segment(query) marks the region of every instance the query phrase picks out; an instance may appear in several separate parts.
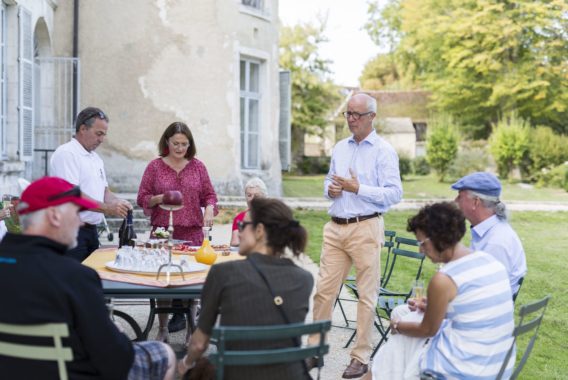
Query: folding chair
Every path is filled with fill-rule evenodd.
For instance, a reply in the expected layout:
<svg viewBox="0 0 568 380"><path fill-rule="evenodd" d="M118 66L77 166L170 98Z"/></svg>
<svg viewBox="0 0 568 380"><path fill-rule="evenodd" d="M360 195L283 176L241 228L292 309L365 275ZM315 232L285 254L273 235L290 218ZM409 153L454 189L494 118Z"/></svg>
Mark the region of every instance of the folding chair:
<svg viewBox="0 0 568 380"><path fill-rule="evenodd" d="M496 380L500 380L503 377L509 361L517 343L517 338L520 336L533 331L532 335L520 360L514 369L510 379L514 380L518 377L533 349L537 336L546 308L551 297L549 294L541 300L521 306L519 310L519 321L513 332L514 341L508 352ZM533 318L530 320L525 322L525 318Z"/></svg>
<svg viewBox="0 0 568 380"><path fill-rule="evenodd" d="M387 340L390 329L383 321L389 321L392 310L397 306L406 303L412 292L411 282L420 278L425 257L419 250L419 246L417 240L401 237L395 237L394 242L394 247L391 251L385 267L377 301L376 312L377 320L373 323L381 335L381 339L372 354L373 357L381 344ZM358 293L356 284L346 284L347 287L358 297ZM350 344L355 337L355 331L350 337L345 346L346 347Z"/></svg>
<svg viewBox="0 0 568 380"><path fill-rule="evenodd" d="M381 254L381 259L384 259L385 264L383 270L381 274L381 287L389 264L390 254L394 245L393 239L396 235L396 231L389 230L385 230L384 234L385 240L382 253ZM343 301L352 302L357 302L357 300L352 298L341 298L341 291L344 285L349 283L353 284L355 281L355 276L348 276L345 280L340 287L334 306L339 306L344 320L345 322L345 326L340 326L332 325L335 327L348 328L353 329L349 326L350 322L356 322L355 320L351 320L347 317L343 306L341 302ZM384 251L386 248L386 252Z"/></svg>
<svg viewBox="0 0 568 380"><path fill-rule="evenodd" d="M62 346L62 338L69 337L68 326L64 323L51 323L32 325L19 325L0 323L0 333L9 335L33 337L53 337L53 346L40 346L31 344L19 343L14 343L6 341L0 341L0 355L33 360L39 360L56 361L58 366L59 376L61 380L67 380L68 376L65 362L74 360L71 348Z"/></svg>
<svg viewBox="0 0 568 380"><path fill-rule="evenodd" d="M516 302L516 300L521 289L524 279L524 277L521 277L518 282L519 288L516 293L513 294L513 302Z"/></svg>
<svg viewBox="0 0 568 380"><path fill-rule="evenodd" d="M274 364L281 363L301 362L310 357L319 357L318 368L323 364L323 356L329 352L329 345L325 343L325 335L330 329L331 321L318 321L308 324L300 323L283 325L261 326L244 326L240 327L232 326L220 326L213 329L211 341L217 346L217 352L210 354L209 359L216 368L216 379L223 380L225 366L240 366ZM319 345L278 348L271 348L255 350L226 350L226 342L250 340L283 340L296 338L301 341L302 336L309 334L320 334Z"/></svg>

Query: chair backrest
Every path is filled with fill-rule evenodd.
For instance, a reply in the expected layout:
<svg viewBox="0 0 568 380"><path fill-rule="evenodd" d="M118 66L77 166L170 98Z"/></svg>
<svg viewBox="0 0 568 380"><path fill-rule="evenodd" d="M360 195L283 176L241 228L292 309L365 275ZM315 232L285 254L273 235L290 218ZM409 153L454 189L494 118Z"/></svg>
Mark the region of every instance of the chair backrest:
<svg viewBox="0 0 568 380"><path fill-rule="evenodd" d="M514 369L510 379L516 379L524 366L534 346L539 328L541 324L546 308L546 307L551 297L549 294L541 300L521 306L519 310L519 321L513 332L513 342L507 354L499 373L497 377L498 380L502 378L510 360L513 352L515 352L516 345L518 337L532 331L532 335L520 360ZM530 320L526 321L524 320L528 317Z"/></svg>
<svg viewBox="0 0 568 380"><path fill-rule="evenodd" d="M40 346L22 343L15 343L4 341L0 341L0 355L33 360L39 360L56 361L58 366L60 380L67 380L68 377L65 362L74 360L71 348L62 346L62 338L69 336L68 326L64 323L51 323L31 325L19 325L0 323L0 333L17 336L40 337L53 337L53 346Z"/></svg>
<svg viewBox="0 0 568 380"><path fill-rule="evenodd" d="M518 282L519 288L516 290L518 291L513 294L513 302L516 302L516 300L521 289L524 279L524 277L521 277Z"/></svg>
<svg viewBox="0 0 568 380"><path fill-rule="evenodd" d="M384 279L386 276L389 266L391 258L391 252L395 245L394 239L396 235L396 231L390 230L385 230L384 233L385 240L384 244L383 249L386 249L386 252L383 251L381 258L384 265L380 280L381 282L381 286L383 286Z"/></svg>
<svg viewBox="0 0 568 380"><path fill-rule="evenodd" d="M398 236L394 240L394 247L391 252L389 265L386 269L382 284L381 293L388 294L388 293L407 294L410 296L411 288L411 281L420 278L422 271L425 255L419 252L419 244L417 240Z"/></svg>
<svg viewBox="0 0 568 380"><path fill-rule="evenodd" d="M329 345L325 343L325 336L331 326L331 321L319 321L308 324L300 323L281 325L257 326L220 326L213 329L211 340L217 345L217 353L210 353L209 360L216 366L216 379L223 379L224 373L224 366L228 365L235 366L258 365L294 362L300 362L307 358L315 356L321 358L329 352ZM308 334L320 334L319 345L281 348L271 348L255 350L226 350L226 343L231 341L260 340L277 340L298 338L301 342L301 337Z"/></svg>

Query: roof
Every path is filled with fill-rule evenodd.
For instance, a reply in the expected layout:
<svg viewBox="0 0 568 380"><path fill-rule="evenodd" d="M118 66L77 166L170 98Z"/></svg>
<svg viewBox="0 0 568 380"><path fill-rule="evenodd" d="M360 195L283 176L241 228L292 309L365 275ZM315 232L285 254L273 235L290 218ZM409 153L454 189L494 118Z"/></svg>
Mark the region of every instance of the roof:
<svg viewBox="0 0 568 380"><path fill-rule="evenodd" d="M389 117L387 118L379 119L378 126L379 131L383 134L406 133L415 134L415 130L411 119L407 117L406 118L400 117Z"/></svg>

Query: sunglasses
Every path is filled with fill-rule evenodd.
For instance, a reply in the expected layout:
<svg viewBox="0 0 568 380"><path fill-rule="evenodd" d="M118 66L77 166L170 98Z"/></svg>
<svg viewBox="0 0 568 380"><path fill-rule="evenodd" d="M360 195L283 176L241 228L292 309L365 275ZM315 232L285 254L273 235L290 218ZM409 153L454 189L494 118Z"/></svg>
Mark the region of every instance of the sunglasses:
<svg viewBox="0 0 568 380"><path fill-rule="evenodd" d="M49 200L47 201L52 201L63 198L70 197L81 197L81 191L79 186L74 186L73 188L67 191L57 194L51 196L47 198Z"/></svg>
<svg viewBox="0 0 568 380"><path fill-rule="evenodd" d="M251 225L255 224L251 221L247 222L243 221L239 221L237 224L237 227L239 232L243 232L247 225Z"/></svg>
<svg viewBox="0 0 568 380"><path fill-rule="evenodd" d="M103 111L94 111L89 113L80 119L80 121L79 125L81 125L85 124L86 121L94 117L96 117L102 120L104 120L108 122L108 118Z"/></svg>

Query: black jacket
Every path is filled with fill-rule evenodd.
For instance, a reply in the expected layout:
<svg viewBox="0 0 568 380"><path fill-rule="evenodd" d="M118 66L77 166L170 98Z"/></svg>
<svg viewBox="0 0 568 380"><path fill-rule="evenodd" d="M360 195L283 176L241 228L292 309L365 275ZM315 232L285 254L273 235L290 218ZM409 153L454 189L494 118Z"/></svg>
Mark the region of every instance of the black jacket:
<svg viewBox="0 0 568 380"><path fill-rule="evenodd" d="M7 234L0 244L0 322L16 324L33 324L51 322L64 322L69 326L70 336L64 342L64 346L71 346L73 353L73 361L66 363L70 379L126 379L134 358L132 345L126 336L119 332L111 320L105 304L100 279L95 271L64 255L66 247L47 238L36 236ZM33 361L0 356L0 377L5 380L18 379L59 379L55 362Z"/></svg>

